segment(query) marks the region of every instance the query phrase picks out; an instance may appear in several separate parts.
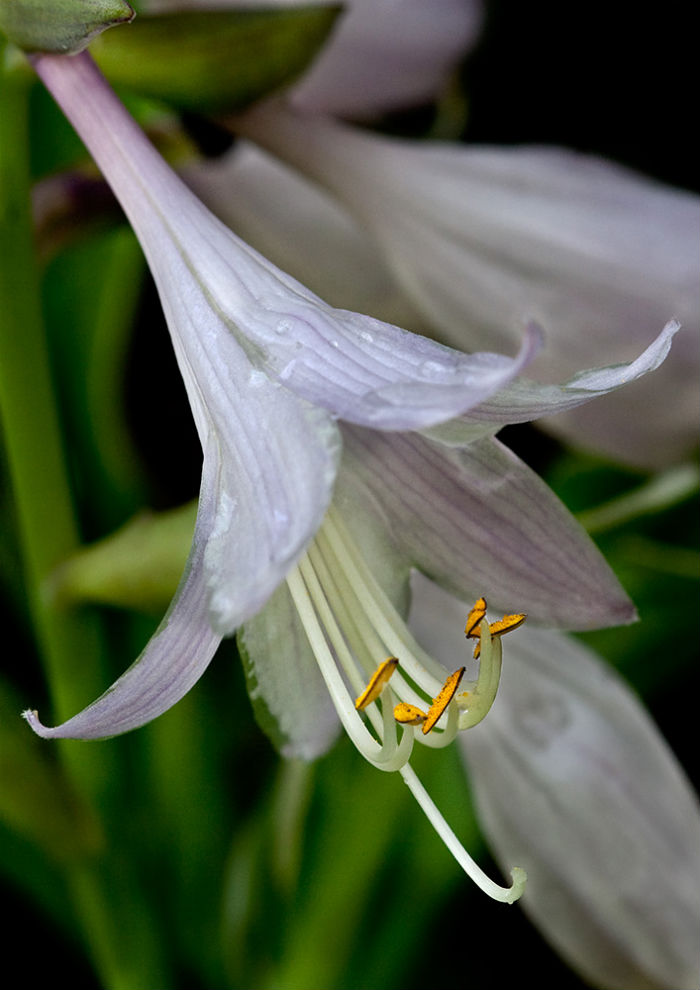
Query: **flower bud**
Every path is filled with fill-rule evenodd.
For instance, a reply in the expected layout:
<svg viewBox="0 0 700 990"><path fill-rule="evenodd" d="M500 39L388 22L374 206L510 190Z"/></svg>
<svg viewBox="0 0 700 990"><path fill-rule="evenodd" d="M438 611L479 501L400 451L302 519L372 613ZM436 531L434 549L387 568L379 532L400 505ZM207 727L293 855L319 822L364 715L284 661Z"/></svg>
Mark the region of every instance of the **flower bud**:
<svg viewBox="0 0 700 990"><path fill-rule="evenodd" d="M0 30L19 47L30 52L49 52L61 54L73 54L85 48L94 36L114 25L131 21L136 15L127 0L0 0Z"/></svg>

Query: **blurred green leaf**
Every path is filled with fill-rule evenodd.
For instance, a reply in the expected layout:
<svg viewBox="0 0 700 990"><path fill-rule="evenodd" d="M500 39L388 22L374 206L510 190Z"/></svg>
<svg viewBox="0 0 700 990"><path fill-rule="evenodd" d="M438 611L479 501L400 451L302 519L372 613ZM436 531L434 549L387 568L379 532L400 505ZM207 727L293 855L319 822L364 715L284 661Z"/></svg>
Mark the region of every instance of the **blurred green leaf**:
<svg viewBox="0 0 700 990"><path fill-rule="evenodd" d="M651 700L655 692L696 669L700 624L697 606L698 578L700 574L700 519L696 464L682 465L660 475L650 477L591 457L566 454L551 466L545 478L565 502L591 530L595 540L637 608L640 621L629 626L599 630L579 635L622 673L642 695ZM669 620L673 629L673 649L669 650Z"/></svg>
<svg viewBox="0 0 700 990"><path fill-rule="evenodd" d="M62 603L93 602L131 608L141 612L160 614L170 601L180 579L192 538L196 513L196 502L173 510L157 514L144 512L133 518L113 534L81 550L64 563L55 573L52 588L57 600Z"/></svg>
<svg viewBox="0 0 700 990"><path fill-rule="evenodd" d="M91 48L92 54L111 82L189 110L210 112L240 109L289 83L303 71L328 35L340 10L340 5L288 9L246 11L185 11L157 16L139 16L127 32L112 32L97 39Z"/></svg>
<svg viewBox="0 0 700 990"><path fill-rule="evenodd" d="M51 326L51 356L60 386L63 419L70 437L70 457L86 533L103 534L122 522L145 502L142 465L126 420L126 371L133 330L133 317L139 302L144 264L143 255L131 231L123 227L79 241L56 256L46 270L43 287L44 309Z"/></svg>

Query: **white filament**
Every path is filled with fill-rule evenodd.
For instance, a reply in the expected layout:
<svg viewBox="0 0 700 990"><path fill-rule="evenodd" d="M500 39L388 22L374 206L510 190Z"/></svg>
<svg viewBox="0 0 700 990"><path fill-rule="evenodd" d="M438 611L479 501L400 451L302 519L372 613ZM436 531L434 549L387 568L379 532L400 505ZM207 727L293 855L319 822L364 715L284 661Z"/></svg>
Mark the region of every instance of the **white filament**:
<svg viewBox="0 0 700 990"><path fill-rule="evenodd" d="M481 624L479 677L468 685L460 708L454 700L448 705L446 723L442 729L424 734L412 726L398 727L392 714L396 697L422 708L442 688L444 670L418 646L399 615L370 572L334 510L330 511L309 551L287 577L288 588L342 724L359 752L374 766L385 771L399 771L434 828L463 870L489 897L510 904L520 896L527 880L522 870L512 870L513 885L507 889L493 882L471 858L423 787L408 761L415 738L427 746L440 747L451 743L459 729L476 724L490 708L499 683L502 654L500 640L490 634L486 620ZM364 690L368 677L386 655L398 656L400 664L379 704L372 702L363 710L372 727L374 736L356 708L347 683L356 696Z"/></svg>

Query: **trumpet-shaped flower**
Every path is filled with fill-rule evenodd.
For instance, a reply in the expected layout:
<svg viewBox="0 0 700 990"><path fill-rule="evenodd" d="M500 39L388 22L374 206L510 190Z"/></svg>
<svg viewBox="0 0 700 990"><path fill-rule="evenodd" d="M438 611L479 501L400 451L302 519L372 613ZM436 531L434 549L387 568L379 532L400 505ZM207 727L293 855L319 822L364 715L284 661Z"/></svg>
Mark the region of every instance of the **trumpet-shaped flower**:
<svg viewBox="0 0 700 990"><path fill-rule="evenodd" d="M417 567L449 589L491 597L491 605L526 610L533 618L580 629L631 620L633 608L595 547L544 484L489 435L506 422L577 404L651 370L663 360L677 326L670 324L640 358L629 365L587 372L561 387L506 389L539 345L539 332L531 326L517 359L489 353L465 355L365 316L332 309L251 249L214 218L166 166L113 95L86 54L69 60L47 56L36 60L37 71L71 119L118 195L143 245L158 287L203 449L202 485L193 545L180 587L164 620L138 661L99 700L57 728L44 728L35 712L26 713L31 726L44 737L100 738L139 726L172 706L205 670L221 638L241 626L252 695L286 752L312 757L326 746L337 714L364 755L381 768L400 770L460 863L493 895L509 901L520 891L497 888L473 866L406 764L415 735L427 743L443 743L485 714L499 680L500 645L482 610L469 633L478 637L482 657L479 677L461 693L454 678L441 688L439 667L415 645L404 624L409 568ZM398 669L382 666L376 684L426 714L428 727L445 713L444 728L416 733L411 725L396 730L390 706L371 690L359 710L348 702L347 682L362 697L361 683L386 653L399 656ZM340 463L333 507L328 509Z"/></svg>
<svg viewBox="0 0 700 990"><path fill-rule="evenodd" d="M697 444L700 297L695 246L700 209L698 196L667 188L591 156L550 148L494 148L382 138L323 118L285 112L281 104L258 107L235 124L235 128L327 188L366 228L389 267L427 326L455 347L507 346L520 319L527 315L552 328L551 343L536 362L537 373L547 378L564 378L600 351L621 357L625 346L637 346L672 316L685 326L674 355L657 378L586 409L575 418L559 417L547 427L626 461L654 465L674 462ZM635 427L642 414L647 424L643 432Z"/></svg>

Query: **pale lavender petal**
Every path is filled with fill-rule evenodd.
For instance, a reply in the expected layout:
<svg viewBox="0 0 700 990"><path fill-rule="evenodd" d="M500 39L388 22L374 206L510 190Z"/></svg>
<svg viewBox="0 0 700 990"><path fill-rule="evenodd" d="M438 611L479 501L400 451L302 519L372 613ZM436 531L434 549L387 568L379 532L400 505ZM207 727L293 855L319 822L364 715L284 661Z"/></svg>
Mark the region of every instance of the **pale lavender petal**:
<svg viewBox="0 0 700 990"><path fill-rule="evenodd" d="M218 158L189 164L180 173L192 190L229 228L268 259L335 307L370 314L380 320L425 333L425 321L398 285L375 243L351 215L317 184L313 183L248 142L238 141L230 152Z"/></svg>
<svg viewBox="0 0 700 990"><path fill-rule="evenodd" d="M480 431L494 432L504 425L526 422L564 412L626 386L647 374L656 371L667 358L674 337L681 328L677 321L670 321L652 343L634 360L627 364L620 364L581 371L561 385L545 385L520 377L458 420L431 428L430 435L446 442L459 443L479 435ZM643 433L648 425L646 416L644 422L636 421L631 427Z"/></svg>
<svg viewBox="0 0 700 990"><path fill-rule="evenodd" d="M516 862L529 872L523 907L558 951L594 985L619 990L646 988L696 990L700 971L700 811L697 800L658 730L627 686L583 646L554 632L522 629L505 644L502 689L486 721L463 737L463 749L475 788L481 821L498 857L506 864Z"/></svg>
<svg viewBox="0 0 700 990"><path fill-rule="evenodd" d="M204 557L207 541L215 520L217 491L209 475L204 475L193 545L180 585L168 611L143 653L105 693L81 712L55 728L48 728L42 725L36 712L29 711L24 714L34 731L44 738L98 739L120 734L143 725L169 709L187 693L205 671L223 636L212 629L204 570ZM215 477L216 464L211 465Z"/></svg>
<svg viewBox="0 0 700 990"><path fill-rule="evenodd" d="M236 407L241 414L230 420L227 428L234 433L235 444L226 435L221 440L219 487L220 491L213 528L209 535L203 562L210 598L210 621L221 634L229 634L261 607L299 557L321 523L331 497L340 451L336 426L328 421L326 414L264 380Z"/></svg>
<svg viewBox="0 0 700 990"><path fill-rule="evenodd" d="M472 45L481 25L483 4L478 0L373 0L351 0L331 39L291 94L292 102L304 110L360 119L366 119L398 108L430 102L445 84L450 73Z"/></svg>
<svg viewBox="0 0 700 990"><path fill-rule="evenodd" d="M463 449L441 445L414 434L382 435L354 428L344 429L344 457L337 491L349 490L370 512L379 510L391 537L409 563L467 602L483 594L494 608L527 612L532 620L569 628L586 629L629 622L635 618L634 608L594 543L551 490L517 457L495 439L480 440Z"/></svg>
<svg viewBox="0 0 700 990"><path fill-rule="evenodd" d="M68 60L46 57L36 60L37 69L91 150L122 203L141 242L161 291L164 308L174 283L173 268L178 268L185 298L190 284L198 285L203 304L182 315L188 300L169 313L172 332L181 318L212 324L212 333L230 332L255 368L304 399L322 406L338 417L382 429L413 429L439 422L468 410L508 383L531 360L540 343L536 333L528 333L515 359L488 352L465 355L381 321L330 307L237 238L203 206L166 165L115 98L87 55Z"/></svg>
<svg viewBox="0 0 700 990"><path fill-rule="evenodd" d="M246 676L249 694L259 724L284 757L311 760L325 753L333 743L340 728L339 719L287 587L283 583L262 610L242 627L237 638Z"/></svg>
<svg viewBox="0 0 700 990"><path fill-rule="evenodd" d="M355 214L377 241L405 290L441 339L462 348L507 347L523 319L536 319L550 336L533 370L543 380L567 380L578 368L627 359L673 318L683 326L668 360L656 375L585 411L548 422L548 428L632 463L655 465L671 462L696 447L700 396L697 386L700 358L697 240L700 199L690 193L665 187L605 161L552 148L482 148L446 143L391 140L320 119L282 113L278 105L258 107L238 124L240 131L327 187Z"/></svg>
<svg viewBox="0 0 700 990"><path fill-rule="evenodd" d="M177 192L181 192L187 202L198 203L151 148L140 131L117 102L86 55L71 59L44 58L37 60L38 69L68 106L72 115L133 219L156 281L203 449L216 448L209 475L205 464L204 480L216 489L215 517L209 528L203 563L213 625L221 634L230 634L238 624L258 610L304 549L320 523L329 502L339 455L338 431L327 411L310 406L255 367L247 353L248 341L232 333L212 303L205 279L197 277L184 245L193 239L183 230L181 243L173 235L169 217L178 215ZM150 181L156 190L173 196L157 207Z"/></svg>

